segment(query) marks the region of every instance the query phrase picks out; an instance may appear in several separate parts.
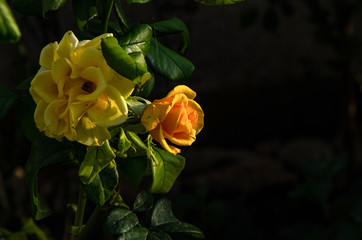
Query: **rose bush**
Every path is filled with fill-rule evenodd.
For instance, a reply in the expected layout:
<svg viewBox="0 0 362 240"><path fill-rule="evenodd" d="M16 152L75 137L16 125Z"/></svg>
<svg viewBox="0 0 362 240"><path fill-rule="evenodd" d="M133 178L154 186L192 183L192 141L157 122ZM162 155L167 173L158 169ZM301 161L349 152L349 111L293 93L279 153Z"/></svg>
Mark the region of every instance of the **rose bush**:
<svg viewBox="0 0 362 240"><path fill-rule="evenodd" d="M196 135L200 132L204 125L204 114L202 109L198 103L193 100L196 96L196 93L188 87L183 85L179 85L169 92L167 96L161 99L153 101L152 103L147 106L141 118L141 122L146 129L157 142L159 142L164 149L174 154L180 153L180 149L168 144L166 139L175 144L181 146L187 146L192 144L196 140Z"/></svg>
<svg viewBox="0 0 362 240"><path fill-rule="evenodd" d="M133 92L135 85L132 81L120 75L107 65L101 50L101 40L113 34L104 34L91 40L78 41L73 32L69 31L64 36L60 42L51 43L44 47L40 55L39 63L41 67L31 83L30 93L37 105L34 116L36 127L48 137L60 139L64 136L71 141L76 141L89 146L101 146L106 139L111 139L108 127L118 125L126 121L128 113L127 105L125 100Z"/></svg>

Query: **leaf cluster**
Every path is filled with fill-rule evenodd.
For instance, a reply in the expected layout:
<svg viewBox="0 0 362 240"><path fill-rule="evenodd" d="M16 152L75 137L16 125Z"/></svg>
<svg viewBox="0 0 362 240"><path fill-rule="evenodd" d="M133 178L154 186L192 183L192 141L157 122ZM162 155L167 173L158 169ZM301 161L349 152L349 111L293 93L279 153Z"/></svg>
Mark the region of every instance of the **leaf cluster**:
<svg viewBox="0 0 362 240"><path fill-rule="evenodd" d="M183 239L205 238L200 229L193 225L188 223L182 222L175 217L173 213L170 201L164 198L159 199L155 204L152 195L144 191L139 193L134 202L132 210L124 208L115 208L110 211L104 222L103 227L105 234L116 236L120 239L137 240L171 240L171 237L184 237ZM147 215L149 216L148 220L141 223L137 215Z"/></svg>

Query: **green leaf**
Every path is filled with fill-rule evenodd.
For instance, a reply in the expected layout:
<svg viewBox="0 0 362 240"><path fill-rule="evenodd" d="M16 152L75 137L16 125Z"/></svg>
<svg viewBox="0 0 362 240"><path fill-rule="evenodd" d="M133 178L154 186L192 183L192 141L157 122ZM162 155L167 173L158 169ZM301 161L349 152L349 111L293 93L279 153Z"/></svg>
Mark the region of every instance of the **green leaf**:
<svg viewBox="0 0 362 240"><path fill-rule="evenodd" d="M123 129L121 128L120 127L120 132L118 145L118 149L120 152L120 154L122 154L126 152L131 146L131 142L128 139Z"/></svg>
<svg viewBox="0 0 362 240"><path fill-rule="evenodd" d="M133 146L140 150L147 151L148 149L144 142L142 141L136 133L130 131L126 131L126 134L129 140L131 141L132 145Z"/></svg>
<svg viewBox="0 0 362 240"><path fill-rule="evenodd" d="M154 70L161 75L173 81L185 80L190 77L194 70L194 66L191 62L174 51L166 47L152 37L150 48L146 57L147 61Z"/></svg>
<svg viewBox="0 0 362 240"><path fill-rule="evenodd" d="M151 74L147 71L147 65L144 56L141 52L133 52L129 54L118 44L118 40L112 37L108 37L110 38L103 39L101 44L102 52L106 60L108 65L121 75L135 82L141 86L145 83L151 78Z"/></svg>
<svg viewBox="0 0 362 240"><path fill-rule="evenodd" d="M152 24L153 29L157 31L157 35L159 36L165 34L174 34L181 33L184 38L184 42L183 47L181 51L181 53L185 53L189 45L190 40L189 37L189 33L188 29L186 25L181 19L177 18L172 18L167 20L158 22Z"/></svg>
<svg viewBox="0 0 362 240"><path fill-rule="evenodd" d="M38 190L38 172L41 168L46 166L64 161L69 159L69 155L73 152L72 145L67 141L59 142L56 140L47 137L42 134L33 141L29 158L25 166L26 182L30 192L30 198L32 206L32 210L35 220L39 220L44 218L48 216L52 213L49 208L39 195Z"/></svg>
<svg viewBox="0 0 362 240"><path fill-rule="evenodd" d="M138 224L138 219L136 215L131 211L127 209L123 208L114 208L109 214L106 218L103 227L104 232L109 235L117 235L125 233L129 231L133 228Z"/></svg>
<svg viewBox="0 0 362 240"><path fill-rule="evenodd" d="M86 185L84 185L84 190L87 196L87 198L97 205L102 206L108 201L113 194L113 192L116 187L118 183L119 178L115 162L113 160L109 165L99 172L90 184Z"/></svg>
<svg viewBox="0 0 362 240"><path fill-rule="evenodd" d="M21 13L25 14L38 15L42 15L44 18L47 11L56 10L58 9L65 4L67 0L13 0L13 5L15 9Z"/></svg>
<svg viewBox="0 0 362 240"><path fill-rule="evenodd" d="M41 0L42 4L42 14L44 18L45 16L45 14L49 11L53 11L58 9L63 6L66 2L68 0Z"/></svg>
<svg viewBox="0 0 362 240"><path fill-rule="evenodd" d="M168 234L161 231L150 231L148 235L147 240L172 240L172 239Z"/></svg>
<svg viewBox="0 0 362 240"><path fill-rule="evenodd" d="M42 0L13 0L12 3L14 8L21 13L25 14L40 15L42 14Z"/></svg>
<svg viewBox="0 0 362 240"><path fill-rule="evenodd" d="M16 100L18 99L18 96L8 89L2 84L0 82L0 119L3 119L7 114Z"/></svg>
<svg viewBox="0 0 362 240"><path fill-rule="evenodd" d="M107 139L102 146L91 146L87 148L87 152L83 161L79 169L79 176L81 180L84 184L89 184L97 175L100 171L104 168L116 157L112 149L109 144L108 140Z"/></svg>
<svg viewBox="0 0 362 240"><path fill-rule="evenodd" d="M118 164L120 169L130 183L134 188L137 188L143 177L145 176L146 170L148 166L148 158L145 156L141 156L137 157L134 157L121 159Z"/></svg>
<svg viewBox="0 0 362 240"><path fill-rule="evenodd" d="M87 31L96 35L99 35L103 33L102 28L102 22L100 19L92 18L94 19L90 19L87 23ZM108 32L114 33L117 34L121 34L123 31L119 24L111 21L109 21L108 24Z"/></svg>
<svg viewBox="0 0 362 240"><path fill-rule="evenodd" d="M216 5L222 5L235 4L243 2L245 0L195 0L195 1L205 5L215 6Z"/></svg>
<svg viewBox="0 0 362 240"><path fill-rule="evenodd" d="M17 85L15 87L13 90L22 91L29 91L31 82L33 80L34 76L31 76L27 78L22 81Z"/></svg>
<svg viewBox="0 0 362 240"><path fill-rule="evenodd" d="M22 228L21 231L27 235L34 235L36 236L38 240L47 240L47 238L43 231L36 225L32 219L29 219Z"/></svg>
<svg viewBox="0 0 362 240"><path fill-rule="evenodd" d="M12 42L16 42L20 40L21 34L20 30L12 13L9 7L6 2L6 0L0 0L0 39L1 41Z"/></svg>
<svg viewBox="0 0 362 240"><path fill-rule="evenodd" d="M146 240L147 238L148 233L148 229L143 227L136 227L121 235L118 239L119 240Z"/></svg>
<svg viewBox="0 0 362 240"><path fill-rule="evenodd" d="M129 30L126 34L122 35L118 40L120 45L128 54L138 52L142 53L145 56L147 53L149 48L152 35L152 29L149 25L143 24L137 24L130 28Z"/></svg>
<svg viewBox="0 0 362 240"><path fill-rule="evenodd" d="M176 223L180 222L174 215L172 210L171 203L168 199L162 198L157 201L153 210L151 218L151 226L154 227L168 223Z"/></svg>
<svg viewBox="0 0 362 240"><path fill-rule="evenodd" d="M145 211L152 208L153 206L153 198L151 194L145 191L141 191L137 196L134 202L133 209L133 211L138 212L139 212Z"/></svg>
<svg viewBox="0 0 362 240"><path fill-rule="evenodd" d="M17 121L21 130L26 138L31 142L32 142L41 134L37 128L34 121L34 113L36 106L36 105L33 99L30 94L29 94L24 97L20 101L17 106Z"/></svg>
<svg viewBox="0 0 362 240"><path fill-rule="evenodd" d="M128 4L138 3L139 4L143 4L151 2L153 0L127 0Z"/></svg>
<svg viewBox="0 0 362 240"><path fill-rule="evenodd" d="M172 223L168 223L157 226L157 229L161 230L168 233L178 233L190 236L196 238L204 238L204 234L203 233L200 229L193 225L188 223L180 222L170 222Z"/></svg>
<svg viewBox="0 0 362 240"><path fill-rule="evenodd" d="M129 108L130 109L136 114L138 118L142 118L141 117L144 111L147 107L147 105L151 103L147 100L143 99L139 97L129 97L126 101ZM141 102L142 101L144 102Z"/></svg>
<svg viewBox="0 0 362 240"><path fill-rule="evenodd" d="M154 74L150 68L149 71L151 73L152 77L146 82L142 88L137 94L139 96L143 98L147 98L152 92L155 84L155 78Z"/></svg>
<svg viewBox="0 0 362 240"><path fill-rule="evenodd" d="M151 156L152 162L152 166L153 182L150 190L152 194L153 193L166 193L170 190L174 183L176 179L183 169L185 165L185 158L180 155L175 155L164 150L156 147L152 147L153 150Z"/></svg>
<svg viewBox="0 0 362 240"><path fill-rule="evenodd" d="M97 4L95 0L74 0L72 1L74 16L75 14L76 21L80 30L84 31L89 20L90 20L98 15L97 8Z"/></svg>
<svg viewBox="0 0 362 240"><path fill-rule="evenodd" d="M174 233L180 233L191 236L195 238L205 238L201 230L192 224L181 222L175 217L172 211L171 203L168 199L162 198L156 204L153 211L151 219L151 226L155 229L163 231L161 232Z"/></svg>

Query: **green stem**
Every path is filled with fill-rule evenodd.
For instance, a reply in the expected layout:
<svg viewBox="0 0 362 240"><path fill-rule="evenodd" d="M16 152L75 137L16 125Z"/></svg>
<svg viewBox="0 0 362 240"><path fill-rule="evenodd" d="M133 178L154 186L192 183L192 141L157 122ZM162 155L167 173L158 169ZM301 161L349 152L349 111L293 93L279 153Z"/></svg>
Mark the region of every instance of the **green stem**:
<svg viewBox="0 0 362 240"><path fill-rule="evenodd" d="M121 27L124 33L128 31L128 26L127 22L123 9L122 5L120 0L116 0L115 3L116 17L117 17Z"/></svg>
<svg viewBox="0 0 362 240"><path fill-rule="evenodd" d="M84 227L82 229L80 233L75 236L74 240L83 240L88 239L88 237L91 232L94 228L97 223L102 210L98 205L93 212L91 216Z"/></svg>
<svg viewBox="0 0 362 240"><path fill-rule="evenodd" d="M83 225L83 221L85 209L86 204L87 200L87 199L84 193L82 185L80 185L78 200L77 209L75 216L75 220L74 224L76 227L80 227Z"/></svg>
<svg viewBox="0 0 362 240"><path fill-rule="evenodd" d="M102 18L102 27L103 33L107 33L108 31L108 25L112 9L114 4L114 0L108 0L106 6L106 8L104 14Z"/></svg>

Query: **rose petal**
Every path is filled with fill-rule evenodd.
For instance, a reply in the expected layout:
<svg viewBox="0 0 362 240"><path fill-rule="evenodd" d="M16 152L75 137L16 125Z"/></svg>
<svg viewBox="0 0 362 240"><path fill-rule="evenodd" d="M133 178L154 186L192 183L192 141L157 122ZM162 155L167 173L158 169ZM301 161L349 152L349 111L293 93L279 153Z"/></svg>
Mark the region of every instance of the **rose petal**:
<svg viewBox="0 0 362 240"><path fill-rule="evenodd" d="M58 43L56 41L55 43L51 43L45 46L42 50L40 55L39 64L42 67L49 69L51 69L52 65L53 62L57 59L57 55L56 52L58 47Z"/></svg>
<svg viewBox="0 0 362 240"><path fill-rule="evenodd" d="M70 59L70 53L77 45L79 41L78 40L72 31L68 31L63 37L59 44L59 48L58 48L57 52L59 56L64 57Z"/></svg>
<svg viewBox="0 0 362 240"><path fill-rule="evenodd" d="M183 94L187 96L187 98L192 99L194 99L196 96L196 92L195 92L188 87L184 85L177 85L173 90L168 93L166 97L172 97L178 94Z"/></svg>
<svg viewBox="0 0 362 240"><path fill-rule="evenodd" d="M143 113L141 120L142 125L145 127L146 131L150 131L157 127L160 121L159 118L160 114L160 110L153 104L149 104Z"/></svg>
<svg viewBox="0 0 362 240"><path fill-rule="evenodd" d="M101 146L104 142L106 140L111 138L111 136L107 128L99 127L94 124L88 117L84 116L83 116L79 122L76 128L77 136L77 141L85 145L92 146Z"/></svg>
<svg viewBox="0 0 362 240"><path fill-rule="evenodd" d="M103 56L101 50L98 49L94 47L88 47L88 48L84 50L80 57L78 64L80 67L85 68L89 66L93 66L98 67L100 68L107 82L109 82L113 77L113 70L108 66L106 61Z"/></svg>
<svg viewBox="0 0 362 240"><path fill-rule="evenodd" d="M87 114L90 120L96 125L100 127L107 127L119 125L127 120L128 109L126 101L124 99L117 89L113 88L112 86L108 86L104 94L102 94L94 104L93 106L88 109Z"/></svg>
<svg viewBox="0 0 362 240"><path fill-rule="evenodd" d="M91 67L87 67L81 74L81 77L89 82L89 84L92 84L94 89L91 90L91 92L84 91L84 94L82 94L76 97L77 100L82 101L89 101L96 100L104 91L107 87L107 84L100 69L96 67L90 66ZM83 90L83 85L82 88Z"/></svg>
<svg viewBox="0 0 362 240"><path fill-rule="evenodd" d="M172 146L169 146L165 139L164 135L163 134L162 126L160 125L159 124L156 128L151 131L150 132L151 136L158 142L160 143L163 148L167 151L172 153L176 155L176 154L180 152L180 149L177 148Z"/></svg>
<svg viewBox="0 0 362 240"><path fill-rule="evenodd" d="M128 98L132 93L136 85L134 82L124 77L117 73L118 72L113 71L113 77L111 81L107 84L111 85L117 89L121 94L124 98Z"/></svg>
<svg viewBox="0 0 362 240"><path fill-rule="evenodd" d="M41 99L48 103L49 103L57 99L58 95L58 89L56 84L54 83L50 69L46 71L38 72L36 76L34 78L31 83L31 86L30 93L33 93Z"/></svg>
<svg viewBox="0 0 362 240"><path fill-rule="evenodd" d="M188 117L190 120L194 129L196 130L196 134L198 134L202 129L204 125L204 113L200 105L196 102L192 100L189 100L186 110L188 113Z"/></svg>

